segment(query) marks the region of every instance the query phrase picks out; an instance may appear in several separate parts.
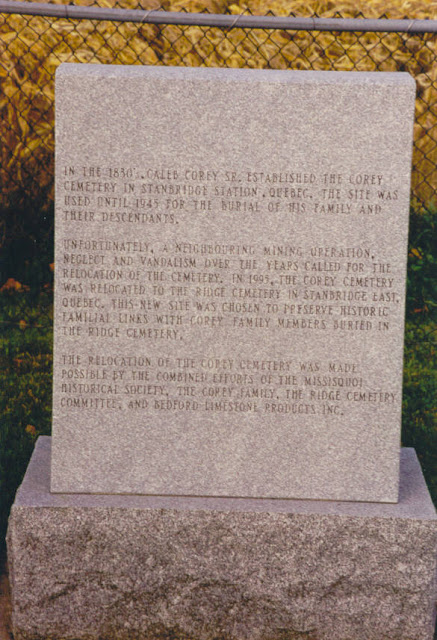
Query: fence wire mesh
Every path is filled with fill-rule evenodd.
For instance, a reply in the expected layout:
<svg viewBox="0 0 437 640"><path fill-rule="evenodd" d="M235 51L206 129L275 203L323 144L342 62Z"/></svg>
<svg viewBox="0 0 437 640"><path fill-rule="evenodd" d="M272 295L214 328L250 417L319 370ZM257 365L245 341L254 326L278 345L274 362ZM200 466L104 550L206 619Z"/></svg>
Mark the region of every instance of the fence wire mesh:
<svg viewBox="0 0 437 640"><path fill-rule="evenodd" d="M1 14L0 19L0 74L2 89L0 101L2 203L38 197L42 193L51 200L53 196L54 108L54 77L57 66L62 62L86 62L108 64L130 64L235 67L352 71L409 71L415 79L417 86L416 116L415 120L412 193L414 199L425 205L433 199L437 175L437 76L436 33L418 33L311 31L258 28L253 29L135 23L20 15Z"/></svg>

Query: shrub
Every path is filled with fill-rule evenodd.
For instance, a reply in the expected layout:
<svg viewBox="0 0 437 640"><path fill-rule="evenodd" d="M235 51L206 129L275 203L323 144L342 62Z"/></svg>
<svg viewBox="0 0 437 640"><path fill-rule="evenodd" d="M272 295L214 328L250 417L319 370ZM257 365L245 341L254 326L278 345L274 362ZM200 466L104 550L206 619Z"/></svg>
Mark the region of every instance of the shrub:
<svg viewBox="0 0 437 640"><path fill-rule="evenodd" d="M0 395L0 414L2 418L0 428L0 548L3 541L6 528L8 513L32 452L35 440L40 434L49 434L51 426L51 382L52 360L52 292L48 289L42 293L30 291L18 282L10 279L9 286L0 291L0 387L3 391Z"/></svg>

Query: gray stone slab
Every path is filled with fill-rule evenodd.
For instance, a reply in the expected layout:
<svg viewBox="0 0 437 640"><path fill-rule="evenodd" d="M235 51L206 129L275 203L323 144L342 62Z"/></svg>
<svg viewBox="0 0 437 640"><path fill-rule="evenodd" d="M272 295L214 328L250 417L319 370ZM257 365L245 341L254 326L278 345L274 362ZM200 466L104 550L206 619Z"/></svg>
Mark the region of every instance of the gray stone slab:
<svg viewBox="0 0 437 640"><path fill-rule="evenodd" d="M82 65L60 65L56 82L56 268L52 492L160 494L321 499L397 502L398 485L405 278L415 81L406 73L349 73Z"/></svg>
<svg viewBox="0 0 437 640"><path fill-rule="evenodd" d="M324 501L52 494L49 486L50 438L40 438L11 513L7 539L13 598L13 625L16 640L34 640L49 637L54 640L138 639L210 640L218 637L230 640L363 640L432 640L435 613L437 528L435 513L413 449L402 449L400 504L373 504Z"/></svg>

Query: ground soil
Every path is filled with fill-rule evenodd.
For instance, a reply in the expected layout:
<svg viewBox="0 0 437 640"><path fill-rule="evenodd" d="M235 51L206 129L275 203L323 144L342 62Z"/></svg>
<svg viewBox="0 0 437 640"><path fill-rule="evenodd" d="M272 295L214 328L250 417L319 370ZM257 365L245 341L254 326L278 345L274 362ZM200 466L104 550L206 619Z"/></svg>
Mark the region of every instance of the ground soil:
<svg viewBox="0 0 437 640"><path fill-rule="evenodd" d="M6 562L0 559L0 640L12 640L11 629L11 606L9 585Z"/></svg>

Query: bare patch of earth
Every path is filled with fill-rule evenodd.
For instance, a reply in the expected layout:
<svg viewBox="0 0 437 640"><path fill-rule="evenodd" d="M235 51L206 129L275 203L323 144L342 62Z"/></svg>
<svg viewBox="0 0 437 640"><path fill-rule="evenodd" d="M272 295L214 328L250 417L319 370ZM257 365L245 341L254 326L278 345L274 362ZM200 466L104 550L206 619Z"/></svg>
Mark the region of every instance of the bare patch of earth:
<svg viewBox="0 0 437 640"><path fill-rule="evenodd" d="M11 625L11 608L10 593L6 562L4 560L0 562L0 640L12 640Z"/></svg>

